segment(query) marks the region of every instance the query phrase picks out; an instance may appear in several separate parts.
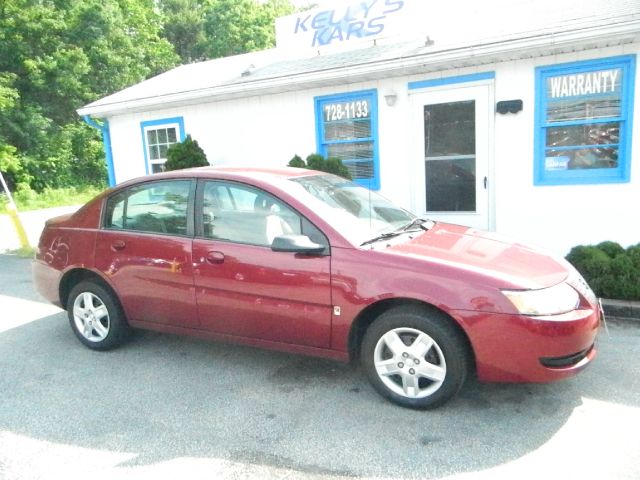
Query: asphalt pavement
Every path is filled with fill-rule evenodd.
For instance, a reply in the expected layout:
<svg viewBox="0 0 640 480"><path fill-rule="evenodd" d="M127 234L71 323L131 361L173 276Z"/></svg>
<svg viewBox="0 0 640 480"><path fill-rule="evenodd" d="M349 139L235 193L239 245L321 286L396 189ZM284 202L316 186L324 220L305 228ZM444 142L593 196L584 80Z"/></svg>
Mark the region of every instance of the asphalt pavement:
<svg viewBox="0 0 640 480"><path fill-rule="evenodd" d="M92 352L81 345L72 334L65 313L41 300L32 288L29 260L0 254L0 479L98 478L317 479L389 478L518 479L537 478L640 479L640 325L636 322L610 322L608 335L603 331L598 340L599 353L593 364L579 376L552 385L490 385L470 381L456 399L436 411L413 411L394 406L374 393L357 366L155 333L140 333L124 347L110 352Z"/></svg>

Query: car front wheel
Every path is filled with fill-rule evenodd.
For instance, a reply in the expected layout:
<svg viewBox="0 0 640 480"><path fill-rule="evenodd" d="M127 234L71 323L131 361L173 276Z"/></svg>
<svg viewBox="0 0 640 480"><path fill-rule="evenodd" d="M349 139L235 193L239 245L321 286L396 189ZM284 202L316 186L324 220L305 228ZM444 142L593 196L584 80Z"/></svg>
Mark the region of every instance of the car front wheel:
<svg viewBox="0 0 640 480"><path fill-rule="evenodd" d="M71 327L79 340L86 346L95 350L107 350L117 347L128 337L129 328L119 305L111 293L102 286L90 281L84 281L75 286L70 293L67 305L68 315Z"/></svg>
<svg viewBox="0 0 640 480"><path fill-rule="evenodd" d="M434 408L443 404L457 393L464 383L469 367L468 356L465 343L460 333L442 313L419 307L409 306L393 308L384 313L374 321L365 334L361 350L361 360L370 381L379 393L401 406L415 408Z"/></svg>

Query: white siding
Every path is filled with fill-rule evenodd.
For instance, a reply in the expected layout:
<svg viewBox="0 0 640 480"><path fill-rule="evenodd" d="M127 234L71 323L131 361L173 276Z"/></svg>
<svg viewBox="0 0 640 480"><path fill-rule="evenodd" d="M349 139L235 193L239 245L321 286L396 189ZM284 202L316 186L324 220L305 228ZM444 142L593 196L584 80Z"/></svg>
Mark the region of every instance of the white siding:
<svg viewBox="0 0 640 480"><path fill-rule="evenodd" d="M517 114L496 115L493 143L495 177L490 180L495 198L491 206L496 231L563 254L574 245L613 239L625 245L640 242L640 228L634 211L640 203L640 94L635 96L635 122L633 139L631 183L596 185L533 186L534 108L534 70L537 66L635 53L640 53L640 44L632 45L524 60L518 60L415 76L349 84L347 79L342 87L323 88L195 105L109 118L117 183L145 173L144 158L140 122L178 116L184 117L185 131L200 143L212 165L249 165L284 166L295 153L303 157L316 150L314 97L374 88L378 89L378 107L381 192L407 208L413 204L413 196L424 194L416 191L411 180L414 162L422 162L421 158L411 158L411 143L419 133L420 125L412 125L409 110L408 82L484 72L495 72L495 100L523 99L525 109ZM395 106L386 105L384 94L393 89L398 96ZM640 83L640 78L635 79L636 90Z"/></svg>

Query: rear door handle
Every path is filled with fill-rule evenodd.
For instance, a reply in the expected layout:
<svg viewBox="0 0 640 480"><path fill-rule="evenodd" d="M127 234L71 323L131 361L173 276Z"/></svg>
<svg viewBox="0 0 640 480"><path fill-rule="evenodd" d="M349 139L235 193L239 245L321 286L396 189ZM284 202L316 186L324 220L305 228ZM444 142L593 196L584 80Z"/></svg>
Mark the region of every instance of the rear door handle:
<svg viewBox="0 0 640 480"><path fill-rule="evenodd" d="M117 240L113 242L111 247L113 251L117 251L122 250L125 248L126 244L123 240Z"/></svg>
<svg viewBox="0 0 640 480"><path fill-rule="evenodd" d="M225 258L224 254L222 252L216 251L209 251L208 253L207 251L206 261L211 264L221 264L224 262Z"/></svg>

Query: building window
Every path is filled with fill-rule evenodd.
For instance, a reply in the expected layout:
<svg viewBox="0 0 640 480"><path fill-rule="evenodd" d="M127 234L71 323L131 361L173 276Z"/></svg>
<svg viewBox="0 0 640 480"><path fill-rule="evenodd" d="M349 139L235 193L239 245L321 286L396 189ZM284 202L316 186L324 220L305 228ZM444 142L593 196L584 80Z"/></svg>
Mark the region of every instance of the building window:
<svg viewBox="0 0 640 480"><path fill-rule="evenodd" d="M173 144L184 141L185 137L184 128L184 122L182 117L171 118L142 122L141 125L144 150L144 154L147 174L162 172L167 158L166 155L168 148Z"/></svg>
<svg viewBox="0 0 640 480"><path fill-rule="evenodd" d="M536 68L536 114L534 184L539 185L585 184L628 182L630 173L634 82L635 74L635 56L625 56Z"/></svg>
<svg viewBox="0 0 640 480"><path fill-rule="evenodd" d="M335 157L340 158L350 172L354 181L370 189L380 189L378 151L377 90L368 90L343 94L319 97L315 97L317 144L319 153L327 157Z"/></svg>

